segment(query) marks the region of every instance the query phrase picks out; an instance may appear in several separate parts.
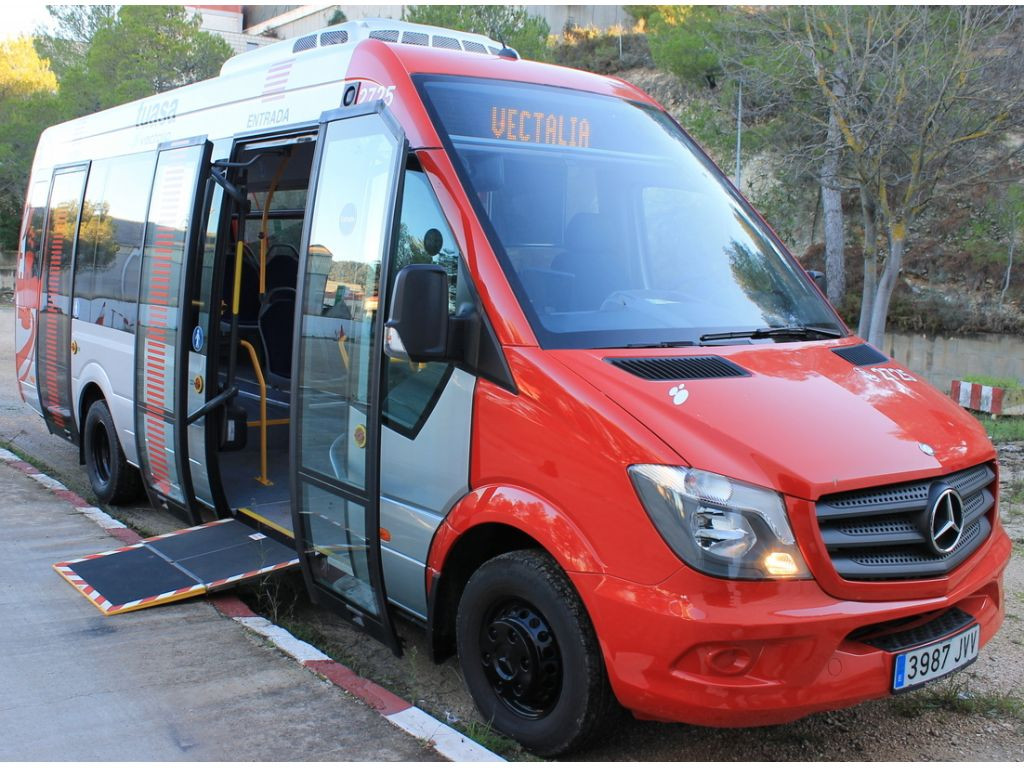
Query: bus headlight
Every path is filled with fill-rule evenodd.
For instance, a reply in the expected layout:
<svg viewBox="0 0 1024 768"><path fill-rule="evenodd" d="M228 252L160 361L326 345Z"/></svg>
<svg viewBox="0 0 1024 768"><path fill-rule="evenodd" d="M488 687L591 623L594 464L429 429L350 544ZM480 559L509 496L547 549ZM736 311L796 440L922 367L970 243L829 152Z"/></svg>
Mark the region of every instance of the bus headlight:
<svg viewBox="0 0 1024 768"><path fill-rule="evenodd" d="M774 491L751 485L717 474L691 468L654 465L633 465L628 470L635 489L648 515L667 544L689 566L712 576L736 579L808 578L810 574L803 560L790 526L782 497Z"/></svg>

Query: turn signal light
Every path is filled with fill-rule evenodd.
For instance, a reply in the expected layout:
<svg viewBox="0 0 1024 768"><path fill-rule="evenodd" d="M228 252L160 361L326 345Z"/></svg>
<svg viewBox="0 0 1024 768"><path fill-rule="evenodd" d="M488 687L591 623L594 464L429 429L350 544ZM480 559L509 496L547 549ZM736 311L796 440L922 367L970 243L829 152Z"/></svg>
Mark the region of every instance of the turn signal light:
<svg viewBox="0 0 1024 768"><path fill-rule="evenodd" d="M764 560L764 566L767 572L774 576L794 576L799 574L800 570L792 555L788 552L780 552L776 551L768 554Z"/></svg>

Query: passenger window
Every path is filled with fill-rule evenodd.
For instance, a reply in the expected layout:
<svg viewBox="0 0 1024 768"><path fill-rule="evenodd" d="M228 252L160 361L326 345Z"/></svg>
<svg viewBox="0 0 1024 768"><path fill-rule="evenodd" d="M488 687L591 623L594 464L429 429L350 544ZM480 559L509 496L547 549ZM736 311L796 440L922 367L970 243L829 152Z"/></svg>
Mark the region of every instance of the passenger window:
<svg viewBox="0 0 1024 768"><path fill-rule="evenodd" d="M42 271L42 253L41 249L46 209L47 196L50 184L47 180L36 183L33 187L29 203L30 211L22 248L26 264L23 268L23 274L38 277Z"/></svg>
<svg viewBox="0 0 1024 768"><path fill-rule="evenodd" d="M140 259L146 207L149 199L155 156L147 153L98 161L91 167L83 206L76 261L75 294L78 319L131 333L135 332L140 272Z"/></svg>
<svg viewBox="0 0 1024 768"><path fill-rule="evenodd" d="M449 312L454 313L456 309L456 294L461 255L435 196L424 173L414 170L406 170L398 236L395 245L388 289L389 296L397 273L404 266L419 263L435 263L444 267L449 277ZM418 364L392 359L387 364L387 393L383 407L383 424L408 437L413 439L424 423L448 380L452 365L438 362Z"/></svg>

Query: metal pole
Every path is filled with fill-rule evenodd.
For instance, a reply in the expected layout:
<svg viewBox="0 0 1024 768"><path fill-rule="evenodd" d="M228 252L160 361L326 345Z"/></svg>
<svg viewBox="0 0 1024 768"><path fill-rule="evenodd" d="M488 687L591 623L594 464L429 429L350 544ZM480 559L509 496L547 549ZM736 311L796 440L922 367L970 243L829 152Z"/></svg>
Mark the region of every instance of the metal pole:
<svg viewBox="0 0 1024 768"><path fill-rule="evenodd" d="M741 143L742 121L742 79L739 83L737 102L737 117L735 163L735 184L738 189L741 185Z"/></svg>

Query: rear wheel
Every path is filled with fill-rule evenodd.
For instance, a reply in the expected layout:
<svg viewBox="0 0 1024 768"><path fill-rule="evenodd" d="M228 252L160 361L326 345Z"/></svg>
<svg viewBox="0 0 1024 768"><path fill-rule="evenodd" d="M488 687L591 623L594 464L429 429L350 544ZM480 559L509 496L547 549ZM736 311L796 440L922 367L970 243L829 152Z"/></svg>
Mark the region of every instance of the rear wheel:
<svg viewBox="0 0 1024 768"><path fill-rule="evenodd" d="M113 420L105 401L97 400L90 407L86 417L83 435L83 445L87 472L93 492L104 503L121 504L134 500L141 495L142 487L139 472L127 462L119 441Z"/></svg>
<svg viewBox="0 0 1024 768"><path fill-rule="evenodd" d="M595 633L578 595L564 573L548 555L535 549L506 553L486 562L470 577L459 604L456 631L460 664L469 690L485 720L540 756L553 756L578 748L594 736L615 706Z"/></svg>

